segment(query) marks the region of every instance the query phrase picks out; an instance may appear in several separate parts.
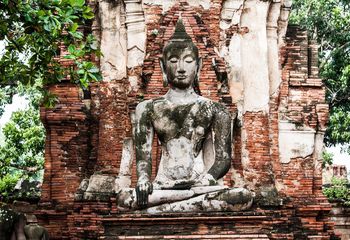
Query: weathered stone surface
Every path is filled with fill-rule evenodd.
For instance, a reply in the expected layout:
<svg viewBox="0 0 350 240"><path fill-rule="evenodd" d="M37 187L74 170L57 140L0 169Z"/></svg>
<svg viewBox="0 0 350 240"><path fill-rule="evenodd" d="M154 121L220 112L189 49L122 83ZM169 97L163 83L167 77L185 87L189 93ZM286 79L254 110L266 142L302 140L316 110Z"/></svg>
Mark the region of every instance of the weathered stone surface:
<svg viewBox="0 0 350 240"><path fill-rule="evenodd" d="M104 81L108 81L119 80L125 78L127 74L127 70L126 67L127 63L126 59L127 55L127 36L125 22L125 12L124 5L119 1L105 1L101 0L99 3L99 10L98 10L100 22L100 26L97 26L100 28L101 36L100 43L102 55L100 62L100 66Z"/></svg>
<svg viewBox="0 0 350 240"><path fill-rule="evenodd" d="M242 211L250 208L253 202L253 196L251 192L243 188L237 188L229 189L228 187L220 186L211 186L209 187L195 187L189 190L154 190L152 194L149 197L148 208L140 211L143 212L153 214L165 212L189 212L232 211ZM131 209L138 209L136 201L136 193L134 189L124 189L119 193L120 195L118 205L127 211Z"/></svg>
<svg viewBox="0 0 350 240"><path fill-rule="evenodd" d="M145 24L145 20L142 5L142 1L127 0L125 1L126 15L126 20L125 24L127 29L127 49L128 53L127 58L127 67L130 68L141 66L143 62L145 55L146 39Z"/></svg>
<svg viewBox="0 0 350 240"><path fill-rule="evenodd" d="M27 225L24 226L24 231L25 239L40 240L45 240L49 239L49 235L48 230L38 224L37 220L35 215L26 215Z"/></svg>
<svg viewBox="0 0 350 240"><path fill-rule="evenodd" d="M211 193L202 194L197 197L191 198L189 200L179 201L181 202L168 203L154 207L149 208L143 211L150 214L166 212L208 212L213 211L218 212L237 211L241 211L246 210L250 208L253 202L253 196L251 192L246 189L240 188L242 189L236 188L238 189L226 189L219 191L215 191Z"/></svg>
<svg viewBox="0 0 350 240"><path fill-rule="evenodd" d="M279 145L280 159L281 163L288 163L292 160L290 159L299 157L306 158L314 153L315 145L315 135L316 131L313 129L305 129L298 127L291 123L287 121L280 121L279 126Z"/></svg>
<svg viewBox="0 0 350 240"><path fill-rule="evenodd" d="M115 192L118 192L120 189L125 188L129 188L131 184L131 178L132 162L134 154L134 149L133 140L130 138L126 138L123 142L123 146L122 157L120 166L119 173L115 180Z"/></svg>
<svg viewBox="0 0 350 240"><path fill-rule="evenodd" d="M130 209L141 208L147 208L156 204L157 200L150 202L150 196L163 202L168 203L189 199L178 203L171 204L170 208L159 206L158 210L171 211L200 211L213 211L243 210L251 206L253 197L248 190L234 191L229 189L220 191L221 195L208 195L212 190L211 186L219 185L217 180L223 177L229 171L231 159L231 117L227 110L224 106L202 97L197 94L194 89L198 87L199 75L202 62L198 55L198 49L186 31L181 18L176 23L176 28L168 43L164 48L161 64L164 86L170 85L169 91L160 98L144 101L137 105L136 109L134 133L138 182L135 191L120 189L118 197L118 203L121 207ZM152 168L152 160L151 156L153 136L155 131L162 148L162 153L155 179L151 182ZM203 151L210 153L202 148L206 146L211 147L203 142L211 136L214 150L213 159L210 164L205 163ZM198 186L202 188L202 195L200 199L205 205L198 207L198 199L191 199L197 195L188 191L180 191ZM244 203L238 201L236 206L233 200L237 198L235 194L244 194L244 191L248 192L251 196L246 195ZM226 191L232 193L232 198L226 196ZM211 198L214 202L220 201L214 206L211 202ZM225 202L226 197L231 203ZM154 195L153 190L158 190ZM164 191L169 189L174 191ZM208 198L209 202L204 201Z"/></svg>
<svg viewBox="0 0 350 240"><path fill-rule="evenodd" d="M335 233L340 236L340 240L346 240L350 238L349 220L350 211L349 207L343 206L339 203L332 203L333 207L330 213L331 217L331 220L334 221L335 225Z"/></svg>
<svg viewBox="0 0 350 240"><path fill-rule="evenodd" d="M226 0L228 1L224 1L221 13L221 17L220 28L224 30L225 30L232 26L233 25L238 25L240 24L242 11L244 7L243 4L244 4L244 0Z"/></svg>
<svg viewBox="0 0 350 240"><path fill-rule="evenodd" d="M273 1L270 5L270 7L267 18L267 28L268 62L269 86L269 94L271 95L276 94L282 81L281 76L279 63L278 50L279 46L278 41L278 29L279 25L281 25L280 21L281 13L281 1Z"/></svg>
<svg viewBox="0 0 350 240"><path fill-rule="evenodd" d="M267 42L266 21L269 11L269 2L250 0L245 0L245 10L241 17L241 25L248 28L250 31L242 36L241 46L242 66L241 70L244 87L244 91L243 112L257 112L259 111L268 112L269 104L269 84L267 51ZM252 69L254 69L254 74L252 74Z"/></svg>
<svg viewBox="0 0 350 240"><path fill-rule="evenodd" d="M114 191L114 185L115 177L107 175L99 174L95 174L91 176L89 180L89 184L86 190L88 192L106 193L111 192L113 193Z"/></svg>
<svg viewBox="0 0 350 240"><path fill-rule="evenodd" d="M166 1L158 0L143 0L144 4L151 5L157 5L161 6L164 12L168 11L170 8L174 6L177 2L176 0L170 0ZM205 9L209 9L210 7L210 0L188 0L187 3L192 6L200 6L204 8Z"/></svg>

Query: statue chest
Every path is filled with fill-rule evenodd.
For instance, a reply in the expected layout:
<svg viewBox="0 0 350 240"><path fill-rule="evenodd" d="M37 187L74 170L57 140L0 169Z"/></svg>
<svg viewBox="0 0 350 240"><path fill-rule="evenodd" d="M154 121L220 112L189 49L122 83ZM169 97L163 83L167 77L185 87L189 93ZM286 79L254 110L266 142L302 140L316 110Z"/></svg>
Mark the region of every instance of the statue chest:
<svg viewBox="0 0 350 240"><path fill-rule="evenodd" d="M174 138L185 137L189 139L192 139L198 135L206 135L209 131L212 122L213 116L213 111L211 107L208 103L197 102L189 104L178 105L174 104L170 104L167 102L156 102L153 107L152 123L157 134L159 138L162 142L166 142L169 140Z"/></svg>

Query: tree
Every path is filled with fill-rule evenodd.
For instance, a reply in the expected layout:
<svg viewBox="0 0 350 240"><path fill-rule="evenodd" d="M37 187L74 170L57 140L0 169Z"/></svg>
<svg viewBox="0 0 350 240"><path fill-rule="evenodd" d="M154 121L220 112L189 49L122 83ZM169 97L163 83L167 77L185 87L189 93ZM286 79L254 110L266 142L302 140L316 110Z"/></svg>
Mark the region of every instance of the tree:
<svg viewBox="0 0 350 240"><path fill-rule="evenodd" d="M5 105L11 103L13 92L14 89L13 88L9 86L5 86L5 87L0 88L0 115L1 117L4 112L4 109Z"/></svg>
<svg viewBox="0 0 350 240"><path fill-rule="evenodd" d="M37 180L41 181L44 159L44 154L45 130L40 120L39 108L37 104L38 100L33 97L38 95L32 94L32 100L28 107L24 110L17 111L13 113L9 122L5 124L3 131L5 138L5 142L3 146L0 146L0 191L3 198L6 199L13 191L16 184L20 178L29 180L30 181Z"/></svg>
<svg viewBox="0 0 350 240"><path fill-rule="evenodd" d="M88 56L94 55L99 56L99 51L97 47L97 42L86 27L94 16L91 8L82 0L1 0L0 5L0 117L3 112L4 106L12 101L12 96L17 93L26 94L30 100L30 105L28 109L13 113L10 122L6 124L3 130L4 134L4 145L0 147L0 191L3 198L13 192L14 186L20 178L32 180L40 179L40 174L43 168L43 157L45 132L39 118L39 106L43 103L47 106L54 106L55 98L44 89L47 85L56 83L66 78L86 89L91 81L97 81L101 79L99 71ZM60 50L65 45L68 50L67 58L73 63L69 67L62 67L59 61Z"/></svg>
<svg viewBox="0 0 350 240"><path fill-rule="evenodd" d="M324 82L327 90L326 95L326 99L330 107L330 115L329 124L325 138L325 142L328 146L337 144L350 144L350 2L347 0L293 0L293 7L290 22L298 24L308 30L311 38L317 40L320 47L319 55L320 57L320 75ZM344 148L350 153L349 145Z"/></svg>
<svg viewBox="0 0 350 240"><path fill-rule="evenodd" d="M96 42L92 35L84 28L94 16L91 8L85 4L85 0L2 0L0 3L0 40L4 46L4 49L0 55L0 93L0 116L3 105L9 102L19 83L25 86L35 86L42 94L47 105L53 105L52 96L44 90L47 84L56 83L60 81L68 74L70 79L84 88L88 86L89 82L101 79L98 68L86 57L93 54L99 55ZM62 44L68 47L69 54L66 56L75 64L68 69L63 67L57 61ZM5 85L7 89L3 89Z"/></svg>

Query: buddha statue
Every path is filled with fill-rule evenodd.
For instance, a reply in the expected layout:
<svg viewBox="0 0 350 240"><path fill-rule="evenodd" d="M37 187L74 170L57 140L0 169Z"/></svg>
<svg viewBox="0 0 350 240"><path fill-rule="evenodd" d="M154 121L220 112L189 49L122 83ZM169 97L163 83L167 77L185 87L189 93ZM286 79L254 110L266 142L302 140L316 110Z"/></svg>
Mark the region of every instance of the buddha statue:
<svg viewBox="0 0 350 240"><path fill-rule="evenodd" d="M49 238L48 231L43 227L39 225L37 219L35 215L27 215L26 217L27 221L27 225L25 226L24 227L24 233L27 240L48 240Z"/></svg>
<svg viewBox="0 0 350 240"><path fill-rule="evenodd" d="M145 100L137 105L135 115L136 123L134 127L134 142L136 154L137 178L137 184L135 189L127 188L117 190L119 208L127 210L138 210L150 213L164 212L228 211L235 211L248 209L251 205L253 200L253 193L243 188L231 188L224 186L220 183L225 174L229 171L231 163L231 150L232 146L231 133L232 118L225 106L197 94L199 75L202 62L197 48L185 30L182 20L178 19L174 33L163 51L163 56L160 61L165 86L169 86L169 90L165 95L155 99ZM161 145L162 154L155 179L151 181L152 167L152 143L155 132ZM213 149L212 159L206 160L204 155L205 147L210 145Z"/></svg>

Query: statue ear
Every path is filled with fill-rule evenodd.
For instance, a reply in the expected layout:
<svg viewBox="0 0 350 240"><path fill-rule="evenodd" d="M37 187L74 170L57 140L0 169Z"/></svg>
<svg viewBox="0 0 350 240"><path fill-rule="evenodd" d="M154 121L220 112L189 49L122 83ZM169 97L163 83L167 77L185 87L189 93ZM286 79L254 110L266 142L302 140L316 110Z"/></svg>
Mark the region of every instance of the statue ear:
<svg viewBox="0 0 350 240"><path fill-rule="evenodd" d="M163 86L166 87L168 86L168 81L166 72L166 68L163 58L158 59L160 60L160 65L162 73L163 79Z"/></svg>

